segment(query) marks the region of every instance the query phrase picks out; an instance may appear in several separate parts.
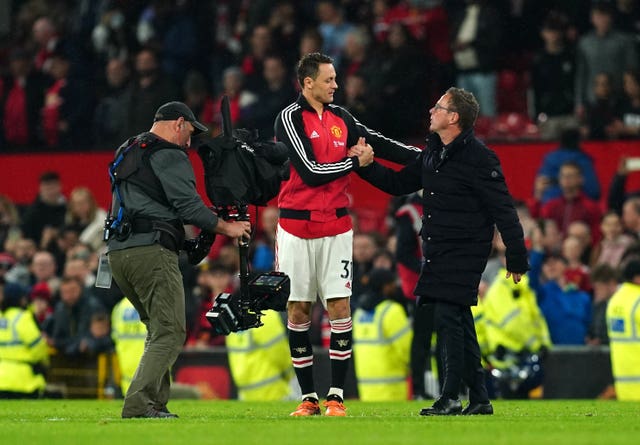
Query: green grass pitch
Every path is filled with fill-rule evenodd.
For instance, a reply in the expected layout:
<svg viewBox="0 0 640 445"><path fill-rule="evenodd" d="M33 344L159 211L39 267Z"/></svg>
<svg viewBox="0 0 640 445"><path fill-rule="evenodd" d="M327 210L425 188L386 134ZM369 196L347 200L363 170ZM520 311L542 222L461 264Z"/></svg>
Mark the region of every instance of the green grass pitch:
<svg viewBox="0 0 640 445"><path fill-rule="evenodd" d="M318 416L310 418L292 418L287 415L296 407L297 402L279 402L195 401L178 400L170 402L170 409L180 415L180 419L120 419L121 401L46 400L42 401L0 401L0 443L15 445L84 445L169 444L173 445L226 444L304 445L311 444L336 445L412 444L431 445L443 444L488 445L507 444L511 445L640 444L640 402L590 401L494 401L495 416L420 417L418 411L431 402L366 403L347 400L348 418L330 418Z"/></svg>

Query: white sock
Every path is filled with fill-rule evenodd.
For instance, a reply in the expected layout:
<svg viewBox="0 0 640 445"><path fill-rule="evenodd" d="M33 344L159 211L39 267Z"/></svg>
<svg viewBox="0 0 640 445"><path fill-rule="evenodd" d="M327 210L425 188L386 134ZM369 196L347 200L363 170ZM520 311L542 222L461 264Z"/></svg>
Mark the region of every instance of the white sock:
<svg viewBox="0 0 640 445"><path fill-rule="evenodd" d="M344 390L342 388L330 387L329 391L328 392L327 397L331 395L335 395L339 396L341 400L344 400L343 394Z"/></svg>

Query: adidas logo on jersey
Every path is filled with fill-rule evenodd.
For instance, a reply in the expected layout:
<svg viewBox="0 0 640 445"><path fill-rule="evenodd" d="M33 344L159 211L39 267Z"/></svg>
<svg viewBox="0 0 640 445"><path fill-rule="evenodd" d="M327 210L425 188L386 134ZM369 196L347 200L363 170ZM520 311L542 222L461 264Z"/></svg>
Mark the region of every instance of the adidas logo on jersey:
<svg viewBox="0 0 640 445"><path fill-rule="evenodd" d="M318 133L315 130L311 133L310 138L310 139L317 138L319 138L320 137Z"/></svg>

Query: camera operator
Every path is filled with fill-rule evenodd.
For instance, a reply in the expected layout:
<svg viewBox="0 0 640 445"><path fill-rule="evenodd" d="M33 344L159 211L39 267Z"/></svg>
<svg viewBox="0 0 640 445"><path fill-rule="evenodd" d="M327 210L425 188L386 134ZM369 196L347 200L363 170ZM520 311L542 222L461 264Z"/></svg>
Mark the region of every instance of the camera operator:
<svg viewBox="0 0 640 445"><path fill-rule="evenodd" d="M144 353L126 395L122 412L122 418L142 417L163 418L178 417L167 410L170 385L170 370L183 346L186 334L184 289L178 264L178 253L184 242L184 223L200 227L205 234L219 233L233 238L250 237L250 223L238 221L227 222L220 219L208 209L196 191L194 173L186 152L192 136L208 129L198 122L190 109L182 102L169 102L157 109L151 130L131 138L119 148L110 170L114 194L114 202L105 229L108 240L108 257L113 277L124 294L135 307L148 331Z"/></svg>

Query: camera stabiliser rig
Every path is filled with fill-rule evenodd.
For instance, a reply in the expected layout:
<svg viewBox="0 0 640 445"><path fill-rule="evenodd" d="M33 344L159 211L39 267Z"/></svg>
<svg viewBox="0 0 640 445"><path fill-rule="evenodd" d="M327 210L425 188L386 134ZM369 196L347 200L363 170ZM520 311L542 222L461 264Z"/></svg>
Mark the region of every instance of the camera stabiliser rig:
<svg viewBox="0 0 640 445"><path fill-rule="evenodd" d="M228 98L224 96L221 105L223 133L215 138L206 138L198 141L198 153L204 165L206 192L218 217L224 220L249 221L248 204L257 206L266 205L268 201L276 196L279 189L280 181L286 177L289 167L286 147L279 143L267 142L258 142L256 133L245 130L233 132L231 124ZM240 291L233 293L222 293L217 296L211 309L205 315L217 334L226 335L235 332L263 326L260 318L265 310L285 311L290 290L290 281L288 276L281 272L274 271L263 273L251 278L248 257L250 239L242 238L238 240L240 262Z"/></svg>

